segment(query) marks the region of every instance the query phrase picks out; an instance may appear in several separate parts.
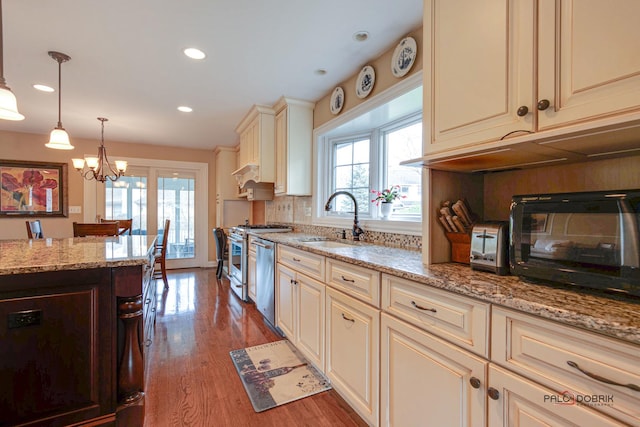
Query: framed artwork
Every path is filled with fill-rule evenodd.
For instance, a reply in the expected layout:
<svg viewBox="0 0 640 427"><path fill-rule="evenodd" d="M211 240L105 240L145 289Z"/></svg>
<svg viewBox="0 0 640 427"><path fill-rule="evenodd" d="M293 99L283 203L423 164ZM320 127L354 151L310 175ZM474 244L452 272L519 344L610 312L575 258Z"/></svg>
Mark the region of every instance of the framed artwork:
<svg viewBox="0 0 640 427"><path fill-rule="evenodd" d="M1 193L0 198L0 217L68 217L67 185L67 163L36 162L26 161L0 160Z"/></svg>

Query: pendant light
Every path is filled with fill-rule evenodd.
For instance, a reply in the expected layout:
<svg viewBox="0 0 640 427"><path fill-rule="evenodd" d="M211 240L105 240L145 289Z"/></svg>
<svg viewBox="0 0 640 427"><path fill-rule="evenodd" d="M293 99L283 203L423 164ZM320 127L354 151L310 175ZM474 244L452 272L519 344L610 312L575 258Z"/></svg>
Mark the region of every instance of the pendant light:
<svg viewBox="0 0 640 427"><path fill-rule="evenodd" d="M117 181L123 175L127 167L127 161L115 160L115 169L110 163L104 145L104 122L108 121L108 118L99 117L97 118L101 123L101 143L98 149L98 156L87 156L83 159L72 159L74 167L86 180L95 180L103 183L109 180L113 182ZM85 160L86 164L87 169L85 169Z"/></svg>
<svg viewBox="0 0 640 427"><path fill-rule="evenodd" d="M17 121L26 118L17 111L17 101L15 96L7 85L4 78L3 65L3 44L2 13L2 0L0 0L0 119Z"/></svg>
<svg viewBox="0 0 640 427"><path fill-rule="evenodd" d="M70 60L71 58L66 54L54 51L49 51L48 53L58 64L58 122L56 127L50 132L50 140L45 146L49 148L64 150L69 150L74 149L69 140L69 137L66 131L62 126L61 119L61 64Z"/></svg>

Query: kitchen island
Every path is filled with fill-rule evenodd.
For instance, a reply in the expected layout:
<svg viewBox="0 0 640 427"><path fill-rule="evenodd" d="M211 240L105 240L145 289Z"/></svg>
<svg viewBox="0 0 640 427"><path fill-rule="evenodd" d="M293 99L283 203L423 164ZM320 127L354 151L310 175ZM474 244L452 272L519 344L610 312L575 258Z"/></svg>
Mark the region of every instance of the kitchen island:
<svg viewBox="0 0 640 427"><path fill-rule="evenodd" d="M146 297L152 276L155 236L119 236L54 239L0 241L0 379L0 426L19 425L113 425L142 426L144 418L144 346L150 343L152 330L144 325L145 302L154 300Z"/></svg>

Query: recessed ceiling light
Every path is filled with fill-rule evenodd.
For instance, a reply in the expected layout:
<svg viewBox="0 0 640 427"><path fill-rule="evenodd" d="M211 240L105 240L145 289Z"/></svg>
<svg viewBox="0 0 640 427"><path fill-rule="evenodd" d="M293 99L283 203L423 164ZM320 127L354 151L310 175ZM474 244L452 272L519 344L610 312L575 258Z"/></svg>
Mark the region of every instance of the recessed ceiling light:
<svg viewBox="0 0 640 427"><path fill-rule="evenodd" d="M40 91L47 92L53 92L56 90L53 88L45 85L39 84L34 84L33 87L38 90Z"/></svg>
<svg viewBox="0 0 640 427"><path fill-rule="evenodd" d="M315 74L318 75L326 75L328 70L320 68L322 69L319 69L315 70Z"/></svg>
<svg viewBox="0 0 640 427"><path fill-rule="evenodd" d="M369 37L369 33L366 31L359 31L353 34L353 39L359 42L363 42L367 40Z"/></svg>
<svg viewBox="0 0 640 427"><path fill-rule="evenodd" d="M190 107L186 106L180 106L176 108L182 112L188 113L193 111L194 110Z"/></svg>
<svg viewBox="0 0 640 427"><path fill-rule="evenodd" d="M196 48L187 48L183 50L184 54L190 58L200 60L205 58L206 54L202 51Z"/></svg>

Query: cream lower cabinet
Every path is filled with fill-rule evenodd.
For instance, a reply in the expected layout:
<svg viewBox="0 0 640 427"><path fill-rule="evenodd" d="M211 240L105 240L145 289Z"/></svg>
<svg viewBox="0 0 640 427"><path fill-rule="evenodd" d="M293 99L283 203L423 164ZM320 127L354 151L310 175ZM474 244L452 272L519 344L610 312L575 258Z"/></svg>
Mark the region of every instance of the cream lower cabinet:
<svg viewBox="0 0 640 427"><path fill-rule="evenodd" d="M326 306L326 374L331 381L334 388L366 422L376 427L379 423L379 353L380 311L376 308L355 299L337 290L327 286Z"/></svg>
<svg viewBox="0 0 640 427"><path fill-rule="evenodd" d="M583 427L592 427L623 426L628 425L616 421L597 411L586 406L577 404L565 399L567 397L492 364L489 366L488 413L489 427L546 427L550 426Z"/></svg>
<svg viewBox="0 0 640 427"><path fill-rule="evenodd" d="M596 426L600 425L629 425L640 426L640 350L637 346L533 316L495 306L492 311L492 362L505 368L513 373L499 371L490 374L489 385L499 391L502 398L497 402L488 401L493 406L499 405L503 414L510 414L506 425L523 425L512 422L515 413L531 409L521 409L519 401L530 400L527 404L538 411L553 415L572 422L558 425ZM524 378L539 383L540 387L522 385ZM597 422L576 421L590 419L594 417ZM491 424L496 426L504 424L498 421ZM620 420L617 424L612 419ZM541 416L540 420L548 419Z"/></svg>
<svg viewBox="0 0 640 427"><path fill-rule="evenodd" d="M276 324L303 355L320 370L324 372L325 316L325 285L320 282L283 265L278 265L276 275L276 288L275 292L276 304Z"/></svg>
<svg viewBox="0 0 640 427"><path fill-rule="evenodd" d="M383 312L381 323L381 425L399 427L484 426L486 418L486 377L487 361Z"/></svg>

